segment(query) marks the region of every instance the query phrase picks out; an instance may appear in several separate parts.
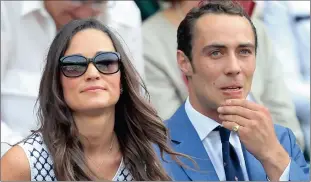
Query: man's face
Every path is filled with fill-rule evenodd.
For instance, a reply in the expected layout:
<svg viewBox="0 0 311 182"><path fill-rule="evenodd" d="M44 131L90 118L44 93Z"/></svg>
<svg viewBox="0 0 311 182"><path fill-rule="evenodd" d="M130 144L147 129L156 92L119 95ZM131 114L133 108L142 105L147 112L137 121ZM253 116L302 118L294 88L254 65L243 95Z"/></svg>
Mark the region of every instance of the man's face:
<svg viewBox="0 0 311 182"><path fill-rule="evenodd" d="M45 2L45 6L46 8L53 18L58 28L60 28L71 21L75 19L83 19L97 16L105 7L105 1L100 1L90 0L80 1L66 0L58 1L46 0Z"/></svg>
<svg viewBox="0 0 311 182"><path fill-rule="evenodd" d="M189 80L189 91L194 93L197 101L201 103L200 105L204 107L215 109L226 100L234 98L245 99L250 91L253 74L255 70L255 38L250 24L246 18L233 15L223 15L207 14L198 19L195 25L193 37L192 62L192 71Z"/></svg>

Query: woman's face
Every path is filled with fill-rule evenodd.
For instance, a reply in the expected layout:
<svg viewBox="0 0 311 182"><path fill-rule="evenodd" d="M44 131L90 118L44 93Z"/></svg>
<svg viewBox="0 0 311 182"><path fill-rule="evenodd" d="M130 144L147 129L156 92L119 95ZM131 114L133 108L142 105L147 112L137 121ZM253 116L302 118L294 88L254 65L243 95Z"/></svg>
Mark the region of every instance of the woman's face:
<svg viewBox="0 0 311 182"><path fill-rule="evenodd" d="M114 107L119 99L120 95L120 78L121 74L119 70L115 73L107 75L100 73L93 63L90 63L87 68L87 69L83 75L76 77L69 77L65 76L63 72L61 72L61 82L63 90L64 99L67 104L74 112L78 112L95 113L102 112L104 108L109 108ZM107 34L99 30L93 29L86 29L79 32L74 35L67 50L66 51L64 56L79 54L87 58L92 58L100 52L116 52L116 51L111 40Z"/></svg>

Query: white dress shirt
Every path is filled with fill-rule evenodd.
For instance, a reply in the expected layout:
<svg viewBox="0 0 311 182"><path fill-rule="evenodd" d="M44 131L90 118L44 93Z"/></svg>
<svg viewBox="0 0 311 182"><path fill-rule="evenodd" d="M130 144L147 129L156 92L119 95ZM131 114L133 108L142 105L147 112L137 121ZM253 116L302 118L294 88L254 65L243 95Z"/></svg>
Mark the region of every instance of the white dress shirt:
<svg viewBox="0 0 311 182"><path fill-rule="evenodd" d="M23 137L26 137L30 132L30 130L38 128L38 123L36 115L37 108L35 104L38 94L40 80L48 50L51 43L56 35L56 27L54 21L44 6L44 1L1 1L1 120L7 124L9 128ZM140 23L141 25L140 13L134 1L115 1L115 3L108 7L99 17L109 17L105 23L119 32L132 55L128 55L135 60L133 64L140 74L143 74L143 67L141 33Z"/></svg>
<svg viewBox="0 0 311 182"><path fill-rule="evenodd" d="M226 178L223 164L222 147L220 136L218 131L213 131L216 127L220 125L219 123L203 115L194 109L191 104L188 97L185 103L185 110L191 122L198 134L207 152L217 174L220 181L226 181ZM234 148L240 161L240 165L244 176L244 181L249 181L249 177L247 171L242 149L239 137L236 132L231 132L230 135L229 142ZM280 181L288 181L289 177L290 162L280 178Z"/></svg>

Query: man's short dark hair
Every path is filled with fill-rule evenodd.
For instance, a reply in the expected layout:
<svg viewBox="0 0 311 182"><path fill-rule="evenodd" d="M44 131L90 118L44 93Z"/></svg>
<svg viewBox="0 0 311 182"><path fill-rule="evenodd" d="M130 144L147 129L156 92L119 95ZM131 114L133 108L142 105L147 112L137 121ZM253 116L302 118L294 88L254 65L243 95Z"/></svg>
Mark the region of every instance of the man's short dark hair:
<svg viewBox="0 0 311 182"><path fill-rule="evenodd" d="M201 1L201 2L198 7L193 8L192 10L188 12L186 16L180 24L178 28L177 35L177 42L178 46L177 49L183 51L186 56L190 59L191 62L192 58L192 49L193 35L195 24L198 19L204 15L209 14L219 14L234 15L238 15L247 19L251 25L255 38L255 48L257 51L257 36L256 29L249 16L248 15L240 5L239 3L231 1L232 0L209 0L207 1Z"/></svg>

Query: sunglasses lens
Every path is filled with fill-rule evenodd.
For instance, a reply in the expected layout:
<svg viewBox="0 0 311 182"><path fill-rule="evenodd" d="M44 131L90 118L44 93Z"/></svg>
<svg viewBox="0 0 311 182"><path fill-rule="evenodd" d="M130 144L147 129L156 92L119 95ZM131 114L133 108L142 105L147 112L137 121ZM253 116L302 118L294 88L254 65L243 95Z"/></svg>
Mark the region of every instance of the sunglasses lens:
<svg viewBox="0 0 311 182"><path fill-rule="evenodd" d="M97 69L102 73L105 74L111 74L116 73L119 69L120 64L120 60L118 55L114 53L103 53L96 56L95 60Z"/></svg>
<svg viewBox="0 0 311 182"><path fill-rule="evenodd" d="M77 77L82 75L86 70L87 66L87 62L85 58L78 56L69 56L62 60L62 63L61 68L64 75L68 77Z"/></svg>

